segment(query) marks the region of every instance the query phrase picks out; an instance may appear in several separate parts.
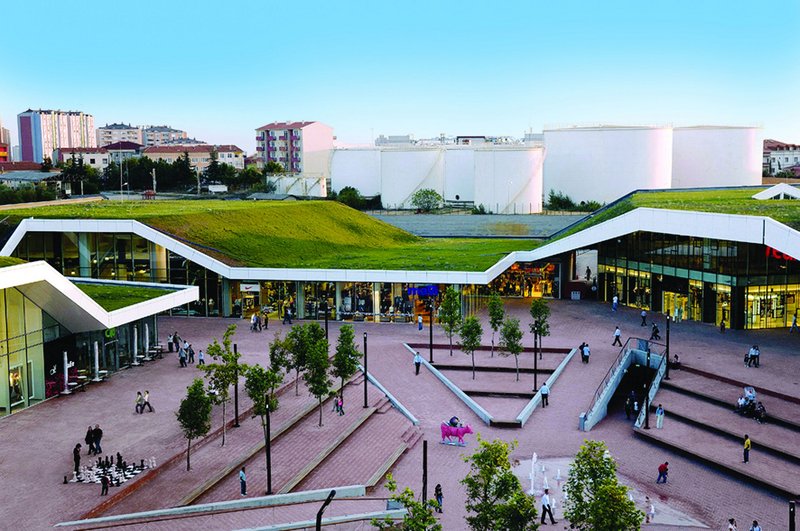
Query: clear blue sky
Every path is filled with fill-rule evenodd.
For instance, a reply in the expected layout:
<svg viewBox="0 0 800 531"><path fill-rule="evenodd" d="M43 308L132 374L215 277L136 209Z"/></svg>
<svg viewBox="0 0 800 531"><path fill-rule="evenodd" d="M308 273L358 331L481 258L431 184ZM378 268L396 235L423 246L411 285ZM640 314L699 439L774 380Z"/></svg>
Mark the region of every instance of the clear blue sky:
<svg viewBox="0 0 800 531"><path fill-rule="evenodd" d="M538 133L546 124L597 123L644 124L754 124L763 126L765 136L800 143L800 43L793 25L800 17L800 2L673 1L665 2L620 1L432 2L300 2L141 1L137 2L32 0L4 2L0 14L0 39L4 50L0 73L0 120L16 134L16 114L30 107L81 110L95 115L96 125L121 121L136 124L168 124L213 143L235 143L249 152L254 150L254 129L273 120L320 120L332 126L340 141L369 142L372 134L414 134L417 138L445 134L505 134L519 137L529 128Z"/></svg>

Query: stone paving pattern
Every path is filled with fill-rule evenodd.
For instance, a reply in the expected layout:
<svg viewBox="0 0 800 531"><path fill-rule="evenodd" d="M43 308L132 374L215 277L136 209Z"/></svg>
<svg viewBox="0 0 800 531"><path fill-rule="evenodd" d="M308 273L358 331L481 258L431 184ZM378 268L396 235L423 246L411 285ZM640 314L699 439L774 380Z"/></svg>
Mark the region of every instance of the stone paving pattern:
<svg viewBox="0 0 800 531"><path fill-rule="evenodd" d="M418 332L413 325L355 323L356 338L369 331L370 371L421 420L420 428L429 442L429 497L436 483L441 483L445 494L444 513L440 517L445 529L463 529L464 496L459 483L469 469L460 457L476 448L475 436L469 436L467 448L440 445L439 423L455 413L484 437L519 441L514 457L527 460L534 451L542 457L572 457L585 437L605 440L617 462L622 480L669 506L692 516L718 530L730 516L743 523L758 519L766 529L786 529L788 509L785 499L698 462L638 438L621 412L614 411L588 434L577 431L578 415L587 408L596 389L620 350L610 346L615 323L621 325L623 337L642 334L637 310L624 308L613 314L608 306L587 301L555 301L547 345L573 347L585 340L592 344L592 358L588 366L575 356L552 389L550 407L537 409L524 429L488 428L427 370L414 377L411 355L401 342L426 341L428 331ZM0 421L0 485L13 494L0 510L5 526L27 529L46 529L56 522L77 518L101 501L98 487L83 485L61 485L62 477L71 471L71 447L82 440L87 425L99 422L105 431L103 450L137 458L155 456L160 464L186 447L173 414L191 379L200 374L195 368L181 369L173 356L124 371L82 393L55 399ZM729 331L722 335L711 325L683 322L672 327L672 349L687 365L800 398L797 352L800 335L790 335L787 330ZM312 516L316 504L311 507L296 506L202 516L140 526L136 529L233 529ZM160 318L159 338L176 329L197 347L221 335L229 319ZM277 324L261 334L248 332L243 320L235 337L246 362L266 359L266 350L274 329L289 330ZM400 484L421 492L421 443L403 455L392 471ZM332 503L325 515L380 509L386 503L380 500L339 501ZM150 389L157 413L133 414L133 401L136 390ZM754 342L761 346L762 362L760 369L742 367L742 354ZM525 301L506 301L507 310L526 324L529 318ZM656 468L662 461L670 461L670 479L666 485L655 485ZM678 423L669 418L670 403L663 401L668 413L663 436L679 436ZM741 452L732 448L718 456L734 467L741 459ZM145 487L136 496L158 499L165 490ZM238 485L218 491L219 498L239 499ZM229 431L228 447L248 423L257 426L258 419L242 419L243 428ZM767 459L754 448L751 466L760 468ZM695 443L708 450L716 447L716 440L703 437ZM383 499L387 492L380 486L371 496ZM684 371L671 375L676 383L689 374ZM441 343L445 337L437 326L434 340ZM338 324L331 323L331 337L335 340ZM511 373L501 385L509 385L515 377ZM220 425L219 411L215 410L214 426ZM764 397L769 412L774 398ZM797 418L798 406L786 412ZM365 441L364 453L371 453L371 445ZM370 392L378 402L379 394L373 387ZM663 332L663 317L655 316ZM716 382L703 391L724 385ZM526 331L525 344L533 342Z"/></svg>

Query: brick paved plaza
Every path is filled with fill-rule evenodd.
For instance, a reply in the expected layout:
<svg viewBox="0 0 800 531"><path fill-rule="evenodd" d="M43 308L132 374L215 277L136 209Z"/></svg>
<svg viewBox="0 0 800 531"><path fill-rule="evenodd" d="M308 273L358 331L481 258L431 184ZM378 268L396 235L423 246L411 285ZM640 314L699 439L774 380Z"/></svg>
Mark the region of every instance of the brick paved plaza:
<svg viewBox="0 0 800 531"><path fill-rule="evenodd" d="M585 438L605 440L618 463L622 481L656 502L657 520L647 529L679 529L658 519L659 506L690 516L713 529L722 529L728 517L735 517L742 527L757 518L765 530L787 529L788 500L747 479L748 474L799 490L797 467L783 465L797 452L797 432L769 423L762 426L733 414L723 406L689 400L680 387L734 401L737 386L684 371L672 372L671 388L662 388L656 398L667 410L664 430L650 430L663 440L659 445L637 436L618 408L588 434L577 430L578 420L620 350L610 345L615 324L621 325L623 338L645 333L633 308L611 313L608 306L590 302L553 301L550 336L543 339L545 347L574 347L587 340L593 349L590 365L574 357L551 390L550 407L536 410L524 429L489 428L424 368L417 377L405 342L426 342L428 332L411 325L355 323L357 343L365 330L369 334L369 371L421 421L418 429L390 406L375 387L370 386L370 409L364 409L360 375L345 389L345 417L335 416L326 404L323 429L316 426L316 412L303 416L315 403L301 383L299 397L290 384L281 395L281 408L273 415L273 430L288 429L273 445L273 482L277 492L328 444L352 430L352 434L294 488L300 490L364 483L403 440L411 446L390 469L400 484L421 492L422 435L429 441L429 497L436 483L442 483L445 497L441 520L446 530L464 529L463 496L459 483L468 470L461 457L475 448L475 435L469 435L467 448L440 445L439 422L455 414L484 437L519 441L514 457L526 461L534 451L542 458L572 458ZM246 458L262 438L258 421L243 413L240 428L229 429L224 449L218 436L198 445L192 455L193 471L185 471L185 446L174 414L189 382L201 374L194 365L182 370L172 355L125 371L80 393L58 398L0 420L0 484L8 498L0 511L6 529L42 529L89 514L99 516L170 507L183 503L203 483L211 485L193 503L240 499L237 480L232 474L212 481L226 466L249 465L248 496L263 495L265 476L262 451ZM783 394L784 398L761 395L769 413L797 424L800 420L797 348L800 337L785 330L720 332L709 325L683 322L672 326L672 350L689 367ZM99 423L104 430L103 447L108 455L119 451L128 460L155 457L159 467L143 487L124 498L120 493L135 486L144 474L100 498L100 485L62 484L64 475L72 475L72 447L83 439L87 426ZM197 349L204 347L233 321L240 325L235 340L246 364L264 360L275 331L288 332L288 326L270 322L270 331L250 333L245 321L192 318L160 318L159 339L175 329ZM142 529L238 529L313 517L319 503L272 509L249 510L129 526ZM515 384L513 373L479 373L474 382L469 372L450 371L453 380L469 389L530 391L533 376L522 373L523 384ZM750 464L742 465L740 442L730 437L699 431L670 416L674 414L727 428L734 435L747 432L755 442ZM332 502L325 516L384 509L387 492L380 484L361 500ZM475 399L498 417L514 418L524 404L524 399ZM739 477L669 449L671 444L708 457L739 471ZM156 413L134 414L135 391L149 389ZM761 346L761 368L744 368L741 357L753 342ZM506 300L506 308L528 326L527 302ZM670 462L669 484L655 485L656 467L665 460ZM488 353L476 354L477 363L513 366L513 359L490 359ZM545 353L540 368L552 369L563 356ZM436 349L435 360L451 363L446 349ZM221 411L215 407L211 432L221 426ZM521 367L532 367L531 353L521 355ZM468 358L456 350L453 363L468 364ZM484 314L484 344L489 344L491 334ZM245 412L250 406L242 387L240 409ZM434 341L445 344L445 335L437 327ZM784 456L767 454L762 447L778 448ZM339 323L330 323L334 345ZM655 316L663 332L663 317ZM288 426L302 416L298 426Z"/></svg>

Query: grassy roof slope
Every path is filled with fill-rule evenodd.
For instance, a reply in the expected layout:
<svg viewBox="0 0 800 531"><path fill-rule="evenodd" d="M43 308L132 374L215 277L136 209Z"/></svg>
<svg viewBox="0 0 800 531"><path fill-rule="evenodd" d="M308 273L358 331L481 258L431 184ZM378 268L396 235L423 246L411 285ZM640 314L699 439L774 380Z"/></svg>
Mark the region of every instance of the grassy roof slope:
<svg viewBox="0 0 800 531"><path fill-rule="evenodd" d="M623 214L636 208L644 207L729 214L760 216L769 217L800 231L800 200L756 200L751 197L757 193L769 187L760 188L732 188L728 189L643 192L637 193L558 236L560 238L580 231Z"/></svg>
<svg viewBox="0 0 800 531"><path fill-rule="evenodd" d="M97 203L11 210L4 213L14 220L27 217L50 218L135 219L170 235L176 236L204 252L228 264L255 267L414 270L441 270L484 271L509 251L533 249L537 244L529 240L487 240L425 239L416 236L335 202L324 201L274 202L200 200L194 201L106 201Z"/></svg>
<svg viewBox="0 0 800 531"><path fill-rule="evenodd" d="M113 311L165 295L172 292L174 290L128 286L120 286L89 283L75 283L75 285L107 311Z"/></svg>
<svg viewBox="0 0 800 531"><path fill-rule="evenodd" d="M23 260L18 258L6 256L0 256L0 268L27 263Z"/></svg>

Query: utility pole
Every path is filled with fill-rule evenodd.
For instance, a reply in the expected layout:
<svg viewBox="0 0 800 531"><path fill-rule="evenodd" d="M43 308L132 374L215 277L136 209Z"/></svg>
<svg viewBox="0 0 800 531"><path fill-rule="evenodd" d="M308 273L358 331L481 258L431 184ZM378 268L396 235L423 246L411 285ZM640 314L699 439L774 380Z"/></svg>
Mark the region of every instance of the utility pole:
<svg viewBox="0 0 800 531"><path fill-rule="evenodd" d="M240 427L239 420L239 406L238 387L239 379L238 362L237 358L235 366L235 377L236 381L234 385L234 399L235 417L233 427ZM234 356L237 357L238 351L238 345L234 343L233 347L234 351Z"/></svg>
<svg viewBox="0 0 800 531"><path fill-rule="evenodd" d="M366 408L368 407L368 367L367 344L367 332L364 332L363 336L364 346L364 403L363 407Z"/></svg>
<svg viewBox="0 0 800 531"><path fill-rule="evenodd" d="M153 168L152 171L152 188L155 193L156 191L157 185L156 172L155 168Z"/></svg>

